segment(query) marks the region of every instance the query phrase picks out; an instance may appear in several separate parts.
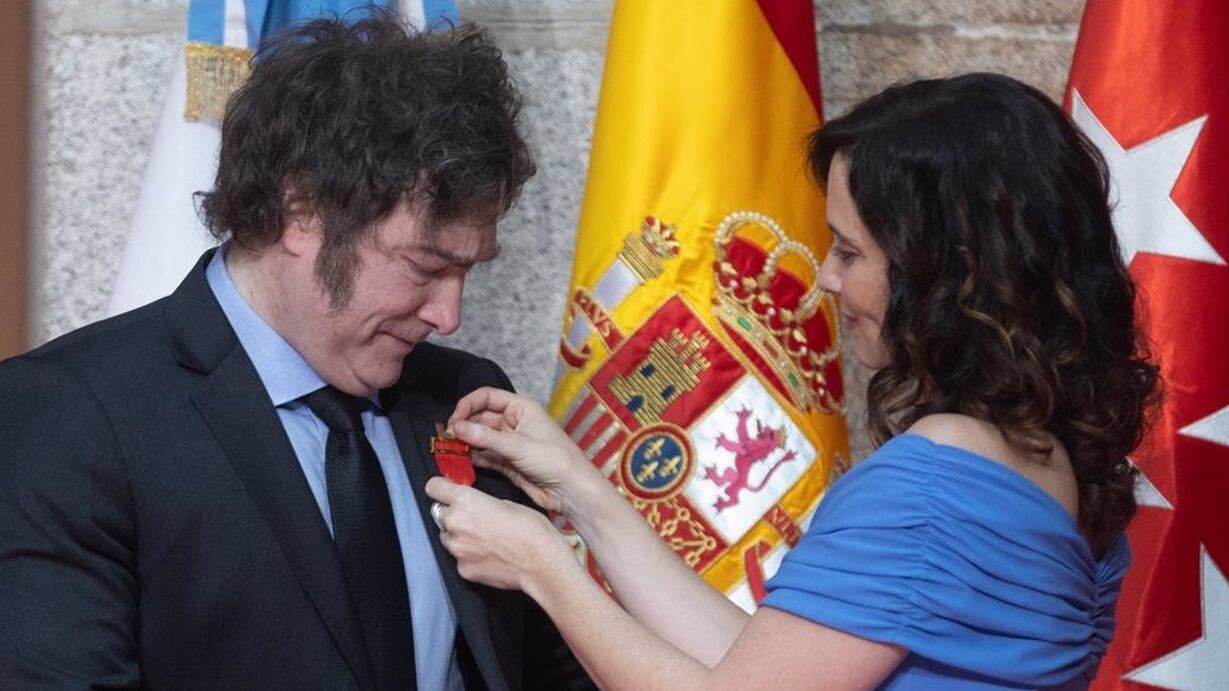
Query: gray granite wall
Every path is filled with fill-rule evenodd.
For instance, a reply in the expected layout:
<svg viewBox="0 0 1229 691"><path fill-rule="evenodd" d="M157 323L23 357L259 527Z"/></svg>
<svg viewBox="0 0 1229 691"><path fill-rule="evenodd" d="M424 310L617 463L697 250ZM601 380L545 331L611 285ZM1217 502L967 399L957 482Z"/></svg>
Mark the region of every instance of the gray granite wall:
<svg viewBox="0 0 1229 691"><path fill-rule="evenodd" d="M37 344L103 316L171 69L179 50L188 0L35 0L34 222L31 332ZM548 396L565 289L572 260L572 235L579 210L612 1L608 0L458 0L461 17L490 26L503 47L526 98L525 123L541 169L505 223L500 260L475 272L466 299L466 324L451 342L502 362L520 389L542 400ZM1004 71L1061 97L1084 0L816 0L826 114L837 115L859 99L903 78L978 70ZM856 441L860 436L865 373L848 367L851 423ZM865 452L865 444L855 442L855 456Z"/></svg>

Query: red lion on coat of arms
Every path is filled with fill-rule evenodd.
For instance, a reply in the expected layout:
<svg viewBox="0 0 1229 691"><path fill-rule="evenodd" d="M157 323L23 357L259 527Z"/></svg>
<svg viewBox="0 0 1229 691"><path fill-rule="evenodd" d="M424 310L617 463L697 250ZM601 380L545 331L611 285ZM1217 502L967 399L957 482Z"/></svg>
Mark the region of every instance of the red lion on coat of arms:
<svg viewBox="0 0 1229 691"><path fill-rule="evenodd" d="M761 491L778 467L796 457L795 450L788 451L772 465L762 479L755 485L749 484L750 471L756 464L766 460L773 451L785 447L786 435L784 427L767 427L757 419L755 436L749 434L748 421L752 413L748 408L737 411L737 440L731 440L721 433L716 440L718 448L734 453L734 465L719 473L715 465L705 466L704 478L724 488L724 496L718 498L713 507L718 513L739 502L739 494L745 489L754 492Z"/></svg>

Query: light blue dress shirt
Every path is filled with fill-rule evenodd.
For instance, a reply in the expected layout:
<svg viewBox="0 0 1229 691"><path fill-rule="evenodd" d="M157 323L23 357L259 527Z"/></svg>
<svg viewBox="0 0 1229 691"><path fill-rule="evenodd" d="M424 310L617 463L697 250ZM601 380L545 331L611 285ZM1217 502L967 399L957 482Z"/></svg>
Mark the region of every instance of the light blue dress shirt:
<svg viewBox="0 0 1229 691"><path fill-rule="evenodd" d="M403 559L410 602L418 689L463 690L463 685L455 654L456 615L445 586L414 497L388 418L375 401L361 413L366 434L379 460L389 492ZM328 429L299 398L326 385L300 354L253 310L230 279L223 257L226 245L214 254L206 272L208 284L256 370L278 413L321 513L332 532L325 477L325 447Z"/></svg>

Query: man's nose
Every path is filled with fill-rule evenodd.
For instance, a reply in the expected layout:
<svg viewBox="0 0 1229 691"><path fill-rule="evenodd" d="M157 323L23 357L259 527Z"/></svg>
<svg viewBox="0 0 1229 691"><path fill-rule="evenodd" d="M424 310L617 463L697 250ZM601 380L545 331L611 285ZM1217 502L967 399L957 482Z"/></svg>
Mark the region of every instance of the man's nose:
<svg viewBox="0 0 1229 691"><path fill-rule="evenodd" d="M461 323L463 287L464 278L449 278L436 285L429 300L419 311L419 317L429 324L436 333L443 335L447 335L456 331Z"/></svg>

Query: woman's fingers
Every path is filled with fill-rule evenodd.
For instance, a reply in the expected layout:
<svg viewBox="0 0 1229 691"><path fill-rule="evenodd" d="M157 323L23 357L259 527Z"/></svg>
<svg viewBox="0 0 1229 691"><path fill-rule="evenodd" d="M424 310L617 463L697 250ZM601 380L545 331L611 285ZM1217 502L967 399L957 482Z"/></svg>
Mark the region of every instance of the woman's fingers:
<svg viewBox="0 0 1229 691"><path fill-rule="evenodd" d="M454 421L467 419L473 414L484 411L490 411L500 415L510 406L514 404L520 397L508 391L491 387L482 387L466 395L459 400L449 421L450 426Z"/></svg>
<svg viewBox="0 0 1229 691"><path fill-rule="evenodd" d="M471 463L477 468L489 469L499 473L515 483L523 482L523 474L516 467L500 454L487 450L475 450L471 452Z"/></svg>
<svg viewBox="0 0 1229 691"><path fill-rule="evenodd" d="M430 498L447 506L455 503L467 491L477 492L479 491L437 476L428 480L424 488L425 492Z"/></svg>
<svg viewBox="0 0 1229 691"><path fill-rule="evenodd" d="M517 433L495 429L484 425L463 420L455 420L451 428L454 435L474 447L484 450L492 451L508 459L516 459L524 455L524 441Z"/></svg>
<svg viewBox="0 0 1229 691"><path fill-rule="evenodd" d="M468 417L468 421L496 429L502 429L508 426L505 422L505 418L503 414L488 410L484 410L472 414Z"/></svg>
<svg viewBox="0 0 1229 691"><path fill-rule="evenodd" d="M508 461L501 455L493 451L482 449L476 449L471 451L471 460L476 467L485 468L500 471L511 467Z"/></svg>
<svg viewBox="0 0 1229 691"><path fill-rule="evenodd" d="M456 559L458 572L463 578L499 588L520 588L528 576L545 568L554 569L559 562L572 559L570 548L560 538L544 516L524 506L492 497L477 490L433 479L428 485L428 494L438 500L451 497L455 503L439 509L441 528L439 536L442 545Z"/></svg>
<svg viewBox="0 0 1229 691"><path fill-rule="evenodd" d="M455 538L450 534L441 530L439 534L439 538L442 545L447 551L455 557L457 556L457 550L458 546L456 545Z"/></svg>
<svg viewBox="0 0 1229 691"><path fill-rule="evenodd" d="M441 532L454 533L470 522L467 517L492 510L491 503L500 501L483 492L471 487L455 483L443 477L434 477L427 481L424 489L427 495L435 501L430 512Z"/></svg>

